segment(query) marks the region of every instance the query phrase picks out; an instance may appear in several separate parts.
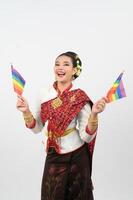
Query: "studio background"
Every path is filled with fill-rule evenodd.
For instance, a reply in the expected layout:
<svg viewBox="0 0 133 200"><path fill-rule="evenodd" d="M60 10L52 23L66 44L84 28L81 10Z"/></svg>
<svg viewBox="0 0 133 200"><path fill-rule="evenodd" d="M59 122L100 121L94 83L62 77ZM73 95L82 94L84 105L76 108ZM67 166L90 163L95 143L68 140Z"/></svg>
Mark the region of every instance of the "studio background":
<svg viewBox="0 0 133 200"><path fill-rule="evenodd" d="M0 0L0 102L0 122L1 126L0 135L0 200L40 200L41 181L45 159L45 154L43 144L43 133L36 135L33 134L25 127L22 115L16 108L16 95L13 90L10 67L11 62L26 80L26 84L23 96L28 100L31 110L34 110L37 96L41 89L53 83L54 79L53 69L55 58L61 53L69 50L78 53L83 63L83 70L81 75L75 82L79 87L83 88L94 102L105 95L119 74L124 70L123 80L126 91L127 97L107 105L106 109L99 117L99 126L93 161L93 181L95 188L94 192L95 200L133 200L133 157L132 153L133 129L132 117L133 107L132 103L133 101L132 89L133 83L132 77L133 71L133 12L133 2L129 0L112 0L108 1L104 0L39 0Z"/></svg>

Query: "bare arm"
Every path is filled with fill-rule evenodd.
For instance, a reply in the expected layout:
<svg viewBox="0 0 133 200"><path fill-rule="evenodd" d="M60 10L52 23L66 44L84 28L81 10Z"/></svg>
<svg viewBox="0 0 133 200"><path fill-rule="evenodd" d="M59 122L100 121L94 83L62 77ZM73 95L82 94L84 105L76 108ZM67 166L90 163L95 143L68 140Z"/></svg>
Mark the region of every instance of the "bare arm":
<svg viewBox="0 0 133 200"><path fill-rule="evenodd" d="M23 113L24 120L26 125L28 128L33 127L33 126L35 123L35 119L32 114L29 108L29 105L26 99L23 97L19 95L17 97L17 104L16 105L17 109Z"/></svg>
<svg viewBox="0 0 133 200"><path fill-rule="evenodd" d="M91 133L92 131L92 133L97 129L98 125L98 113L101 113L104 109L106 105L107 99L103 97L103 98L98 101L93 105L91 113L88 120L88 124L87 126Z"/></svg>

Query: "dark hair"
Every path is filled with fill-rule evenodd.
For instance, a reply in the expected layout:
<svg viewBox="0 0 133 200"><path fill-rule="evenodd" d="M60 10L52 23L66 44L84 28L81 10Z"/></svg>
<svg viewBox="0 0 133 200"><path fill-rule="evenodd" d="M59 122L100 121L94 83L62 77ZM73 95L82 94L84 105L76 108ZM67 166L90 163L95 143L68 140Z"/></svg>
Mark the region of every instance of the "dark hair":
<svg viewBox="0 0 133 200"><path fill-rule="evenodd" d="M73 66L74 67L80 66L80 69L79 69L81 73L82 69L81 70L82 63L78 55L79 54L77 54L73 52L69 51L64 53L63 53L58 56L59 57L63 56L67 56L71 58ZM79 75L80 74L74 74L74 79L76 79Z"/></svg>

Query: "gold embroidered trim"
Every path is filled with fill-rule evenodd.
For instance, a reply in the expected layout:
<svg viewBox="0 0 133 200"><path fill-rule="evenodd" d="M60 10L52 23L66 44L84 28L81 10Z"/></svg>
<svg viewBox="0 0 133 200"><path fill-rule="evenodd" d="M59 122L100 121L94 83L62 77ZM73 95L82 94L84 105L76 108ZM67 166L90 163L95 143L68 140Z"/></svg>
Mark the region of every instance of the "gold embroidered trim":
<svg viewBox="0 0 133 200"><path fill-rule="evenodd" d="M62 101L58 96L57 98L53 100L51 104L54 109L55 109L62 105Z"/></svg>
<svg viewBox="0 0 133 200"><path fill-rule="evenodd" d="M60 136L57 136L60 134L49 132L50 133L47 132L45 133L47 137L48 135L50 138L55 137L56 138L65 136L76 130L76 127L68 129Z"/></svg>

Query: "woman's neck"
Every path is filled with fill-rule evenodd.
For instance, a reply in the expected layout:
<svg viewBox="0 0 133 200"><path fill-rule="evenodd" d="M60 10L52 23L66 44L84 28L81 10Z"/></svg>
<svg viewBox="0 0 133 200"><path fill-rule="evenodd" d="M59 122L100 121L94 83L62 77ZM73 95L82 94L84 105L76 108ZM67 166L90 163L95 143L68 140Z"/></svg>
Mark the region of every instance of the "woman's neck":
<svg viewBox="0 0 133 200"><path fill-rule="evenodd" d="M57 86L59 90L61 93L66 89L73 83L71 82L67 82L65 83L61 82L57 82Z"/></svg>

